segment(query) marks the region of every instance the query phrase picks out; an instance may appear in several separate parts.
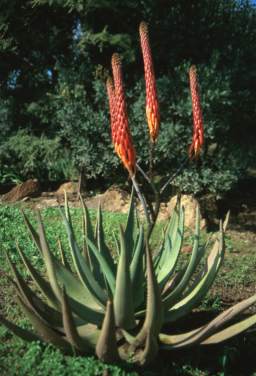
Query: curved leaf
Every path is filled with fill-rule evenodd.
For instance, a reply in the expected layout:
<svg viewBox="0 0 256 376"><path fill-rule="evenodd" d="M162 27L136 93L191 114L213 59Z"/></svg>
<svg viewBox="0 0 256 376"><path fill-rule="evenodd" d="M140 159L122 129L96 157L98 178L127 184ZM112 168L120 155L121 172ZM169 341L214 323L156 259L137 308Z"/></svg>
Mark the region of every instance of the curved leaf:
<svg viewBox="0 0 256 376"><path fill-rule="evenodd" d="M72 348L64 336L62 336L52 329L45 324L45 322L30 309L18 295L16 298L17 302L26 316L33 326L35 330L41 338L43 340L50 343L64 351L72 353Z"/></svg>
<svg viewBox="0 0 256 376"><path fill-rule="evenodd" d="M166 241L165 243L161 262L159 266L157 274L157 279L161 290L169 278L170 278L174 271L179 257L183 239L184 231L184 208L180 206L179 212L178 219L175 223L174 229L172 233L167 234Z"/></svg>
<svg viewBox="0 0 256 376"><path fill-rule="evenodd" d="M200 221L199 208L197 205L196 212L196 222L193 248L189 264L188 265L187 269L186 269L182 278L178 284L173 290L164 300L165 306L170 307L175 304L180 297L183 291L187 286L189 281L197 266L199 259L198 255L199 249L199 245L200 225Z"/></svg>
<svg viewBox="0 0 256 376"><path fill-rule="evenodd" d="M101 332L96 346L96 354L101 361L111 363L117 361L119 358L115 330L115 320L113 307L113 303L110 301L107 302L106 312L102 326Z"/></svg>
<svg viewBox="0 0 256 376"><path fill-rule="evenodd" d="M39 341L41 341L41 338L32 332L26 329L24 329L14 324L8 320L6 319L1 315L0 316L0 323L6 327L8 329L15 335L28 342Z"/></svg>
<svg viewBox="0 0 256 376"><path fill-rule="evenodd" d="M133 291L134 306L135 308L140 305L141 305L142 301L143 303L145 291L144 285L145 277L143 265L144 247L144 230L142 225L141 224L140 229L139 238L137 243L136 246L130 267L131 282Z"/></svg>
<svg viewBox="0 0 256 376"><path fill-rule="evenodd" d="M120 240L121 252L119 260L117 269L116 286L114 297L114 310L115 316L116 326L125 329L130 329L135 326L134 311L132 291L131 281L129 267L129 258L127 252L123 231L120 226Z"/></svg>
<svg viewBox="0 0 256 376"><path fill-rule="evenodd" d="M66 229L70 245L70 248L76 270L85 289L89 291L93 297L100 305L105 306L107 298L106 295L98 283L95 279L89 267L84 258L80 252L76 243L72 227L68 221L62 209L60 208L61 213Z"/></svg>
<svg viewBox="0 0 256 376"><path fill-rule="evenodd" d="M115 288L115 277L110 266L109 265L107 260L105 259L104 254L100 253L98 249L95 247L94 243L89 240L89 238L88 237L87 242L89 247L92 251L100 266L111 290L112 294L114 294Z"/></svg>
<svg viewBox="0 0 256 376"><path fill-rule="evenodd" d="M86 339L81 337L78 333L72 313L68 298L64 287L63 292L61 305L62 307L62 314L63 324L67 339L71 344L74 347L84 354L87 354L91 352L93 348L93 344L90 344Z"/></svg>
<svg viewBox="0 0 256 376"><path fill-rule="evenodd" d="M210 287L214 281L220 266L223 259L224 252L224 248L223 231L221 230L219 234L219 239L216 240L210 253L207 260L205 267L205 271L202 277L192 291L186 297L182 299L166 312L165 313L165 322L172 322L185 315L193 309L202 299L208 291ZM168 305L164 308L167 309Z"/></svg>
<svg viewBox="0 0 256 376"><path fill-rule="evenodd" d="M83 287L83 285L78 278L77 278L58 261L55 256L51 252L51 258L56 274L57 280L60 286L65 285L68 294L74 298L77 302L77 306L84 304L92 309L99 310L101 306L95 300L87 288ZM23 212L25 217L27 222L26 222L34 242L42 255L43 253L42 248L40 243L39 236Z"/></svg>

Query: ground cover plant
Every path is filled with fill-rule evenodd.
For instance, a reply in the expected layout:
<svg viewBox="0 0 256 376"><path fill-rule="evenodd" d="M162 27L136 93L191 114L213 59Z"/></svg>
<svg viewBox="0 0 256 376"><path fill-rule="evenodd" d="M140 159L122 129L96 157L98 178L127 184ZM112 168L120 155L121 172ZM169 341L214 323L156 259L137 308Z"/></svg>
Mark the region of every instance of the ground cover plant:
<svg viewBox="0 0 256 376"><path fill-rule="evenodd" d="M210 350L205 348L182 351L173 352L171 357L160 351L161 365L158 361L143 371L119 365L116 369L109 367L110 375L146 374L151 375L207 375L228 374L233 375L252 374L256 366L254 359L254 354L256 349L255 332L248 334L229 341L226 345L216 346ZM30 375L45 374L55 376L61 374L76 374L83 371L90 375L101 375L107 366L91 357L68 356L53 348L37 342L27 343L10 333L5 327L1 325L0 336L0 369L2 375L26 375L30 369ZM203 320L227 308L252 294L255 290L256 280L254 270L255 261L254 247L256 238L253 233L237 232L233 231L227 231L226 240L227 246L225 258L214 284L198 309L203 313ZM28 238L25 225L19 207L15 206L2 206L0 210L0 239L2 247L7 251L27 282L31 285L31 278L22 266L22 262L17 253L14 244L16 239L26 250L26 254L36 268L43 272L43 267L36 248ZM17 305L13 304L12 298L14 291L7 278L9 271L3 252L0 256L0 267L1 271L0 288L1 314L25 328L29 328L28 324ZM58 209L50 208L42 210L42 217L45 224L47 238L51 249L58 255L56 244L58 238L63 239L63 248L68 249L68 240L60 220ZM112 248L115 244L112 229L117 229L118 222L125 225L127 215L103 212L103 221L106 232L106 241ZM81 209L70 209L79 244L82 248L82 240ZM158 224L158 228L153 233L155 245L159 244L161 231L166 225L165 221ZM184 249L191 241L193 233L190 229L186 229L184 244ZM188 259L189 255L182 252L178 268ZM27 216L35 225L34 216L30 209L24 209ZM96 211L90 209L90 214L95 225ZM205 241L210 234L202 231L201 241ZM184 326L184 322L178 322L178 328ZM188 321L193 322L196 318L190 317ZM252 365L248 369L248 364Z"/></svg>
<svg viewBox="0 0 256 376"><path fill-rule="evenodd" d="M237 322L232 321L256 302L256 294L229 308L211 321L197 327L183 330L179 333L169 333L167 323L172 325L191 312L202 301L214 281L223 261L225 246L224 234L228 223L228 215L224 221L220 221L219 232L214 235L212 243L207 241L200 245L200 214L197 208L192 252L189 260L180 269L176 270L184 236L184 210L178 199L171 218L163 232L160 248L154 254L150 240L158 216L160 200L159 194L165 190L173 176L158 190L153 181L154 147L158 137L160 120L154 71L146 23L140 23L140 36L144 65L146 88L146 112L150 137L150 170L148 176L136 162L136 155L129 130L120 59L116 53L112 58L113 81L108 78L107 89L109 98L112 138L115 150L129 173L133 188L130 207L125 226L120 228L119 237L115 237L115 251L106 244L100 206L97 215L95 233L93 231L91 218L82 199L83 244L81 249L78 244L67 199L64 207L59 210L65 227L72 260L68 260L61 241L58 241L60 260L51 252L40 213L37 213L37 231L27 216L23 213L25 223L44 263L46 278L41 275L26 256L18 242L17 251L40 294L36 294L25 281L7 252L6 257L13 276L10 280L16 293L16 301L35 329L36 334L13 323L4 316L0 316L1 323L22 338L30 342L37 341L49 342L67 354L76 353L82 355L95 353L100 360L109 363L124 361L138 365L147 365L155 359L160 349L173 350L202 345L215 345L245 331L256 323L256 313L244 318ZM196 70L193 65L189 70L189 75L193 113L193 138L189 150L189 159L197 161L201 153L204 142L204 132ZM151 187L155 197L155 205L151 204L142 193L137 178L137 170ZM134 201L135 193L140 200L145 216L145 224L139 222ZM208 253L209 242L211 249Z"/></svg>

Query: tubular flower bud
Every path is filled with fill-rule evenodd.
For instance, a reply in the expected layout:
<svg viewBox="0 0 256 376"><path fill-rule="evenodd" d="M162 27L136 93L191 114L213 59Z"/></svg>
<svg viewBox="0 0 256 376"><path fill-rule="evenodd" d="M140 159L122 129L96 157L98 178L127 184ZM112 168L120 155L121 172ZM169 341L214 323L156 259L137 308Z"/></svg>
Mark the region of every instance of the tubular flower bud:
<svg viewBox="0 0 256 376"><path fill-rule="evenodd" d="M157 96L156 83L155 77L152 57L151 50L149 42L148 29L146 22L141 22L139 29L141 46L143 58L144 66L144 70L146 89L146 112L147 120L149 128L150 136L152 143L156 141L158 135L160 123L160 118L158 100Z"/></svg>
<svg viewBox="0 0 256 376"><path fill-rule="evenodd" d="M112 67L114 83L114 99L113 104L114 112L114 121L112 124L112 138L116 152L129 172L132 177L135 173L136 157L128 124L128 119L125 98L122 75L121 66L121 62L118 54L113 54L112 59Z"/></svg>
<svg viewBox="0 0 256 376"><path fill-rule="evenodd" d="M199 92L199 88L197 78L196 66L191 66L189 73L190 87L192 103L193 119L193 136L192 143L189 149L189 158L194 158L192 157L198 158L200 154L204 141L203 119L201 106Z"/></svg>
<svg viewBox="0 0 256 376"><path fill-rule="evenodd" d="M106 85L109 103L110 119L111 127L111 131L112 141L115 146L115 138L116 140L115 133L115 128L116 130L115 123L116 119L115 108L115 91L113 82L112 78L109 77L107 80Z"/></svg>

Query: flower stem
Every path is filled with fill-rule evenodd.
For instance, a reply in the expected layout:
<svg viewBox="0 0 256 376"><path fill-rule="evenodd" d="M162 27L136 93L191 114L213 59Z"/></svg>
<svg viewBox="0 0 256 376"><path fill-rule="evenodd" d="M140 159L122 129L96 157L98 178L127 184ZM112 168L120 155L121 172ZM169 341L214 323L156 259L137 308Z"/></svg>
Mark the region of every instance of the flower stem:
<svg viewBox="0 0 256 376"><path fill-rule="evenodd" d="M155 199L155 207L153 213L151 213L152 215L152 221L154 225L156 221L158 216L160 205L160 196L158 190L157 190L155 185L148 175L145 172L136 162L136 166L138 170L149 184L151 187L154 193Z"/></svg>
<svg viewBox="0 0 256 376"><path fill-rule="evenodd" d="M181 163L179 167L175 173L171 175L167 181L160 190L160 194L162 194L170 183L175 179L177 175L181 172L187 163L189 159L187 156L186 156Z"/></svg>
<svg viewBox="0 0 256 376"><path fill-rule="evenodd" d="M134 175L130 177L132 178L131 179L136 192L141 203L143 208L148 226L150 227L152 226L152 222L151 222L148 210L148 206L147 204L144 196L140 190L139 186L136 180L135 175Z"/></svg>
<svg viewBox="0 0 256 376"><path fill-rule="evenodd" d="M149 177L151 181L153 177L153 167L154 151L154 141L153 143L151 139L150 138L149 151Z"/></svg>

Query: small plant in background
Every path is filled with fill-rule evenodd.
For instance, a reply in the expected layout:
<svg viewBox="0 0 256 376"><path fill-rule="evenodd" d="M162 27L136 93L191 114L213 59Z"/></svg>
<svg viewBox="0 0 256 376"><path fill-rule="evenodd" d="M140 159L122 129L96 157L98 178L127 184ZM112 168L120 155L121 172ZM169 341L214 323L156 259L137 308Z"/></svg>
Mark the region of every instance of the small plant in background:
<svg viewBox="0 0 256 376"><path fill-rule="evenodd" d="M208 253L208 242L199 247L200 227L200 213L197 207L192 253L186 266L176 271L177 262L181 251L184 233L184 210L178 202L170 220L164 231L161 246L156 252L152 250L151 235L158 216L160 196L173 179L172 174L159 191L152 180L144 171L136 161L136 154L129 129L120 57L115 53L112 58L113 79L107 80L107 90L109 99L112 139L115 150L128 172L133 185L130 207L125 228L121 227L115 249L110 249L106 243L102 220L102 212L99 206L95 232L86 206L81 198L83 210L83 246L81 250L76 239L67 199L65 201L65 208L60 208L60 214L64 223L69 242L72 264L67 258L61 242L58 243L60 259L50 250L40 213L37 213L38 230L35 229L24 213L24 219L33 240L44 262L46 274L45 278L35 269L18 243L17 250L40 295L37 295L25 281L8 254L6 255L13 277L13 285L16 292L16 301L34 327L36 334L15 324L0 315L0 321L17 335L28 341L41 340L51 343L67 353L88 354L96 353L97 357L106 362L116 362L122 359L142 365L149 363L154 359L161 348L170 350L186 348L195 345L209 345L224 341L242 332L256 323L256 314L235 323L231 321L256 302L256 294L220 314L212 321L198 328L178 334L170 334L167 328L169 323L173 326L178 319L185 316L201 303L215 279L224 258L225 243L224 236L228 221L228 216L220 226L219 232L215 235L211 249ZM151 144L155 144L159 128L159 116L152 59L149 44L147 27L143 22L140 26L141 42L145 66L146 92L146 114L149 125ZM195 68L190 68L190 79L194 124L193 138L189 153L191 158L198 158L204 143L202 114ZM154 195L155 203L151 203L142 192L137 180L138 173L142 176L150 186ZM135 195L136 193L144 210L146 223L141 222L136 214ZM149 169L152 177L153 158Z"/></svg>

